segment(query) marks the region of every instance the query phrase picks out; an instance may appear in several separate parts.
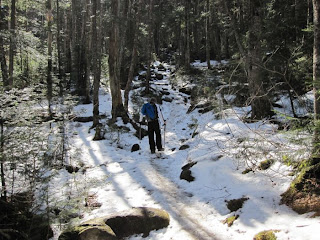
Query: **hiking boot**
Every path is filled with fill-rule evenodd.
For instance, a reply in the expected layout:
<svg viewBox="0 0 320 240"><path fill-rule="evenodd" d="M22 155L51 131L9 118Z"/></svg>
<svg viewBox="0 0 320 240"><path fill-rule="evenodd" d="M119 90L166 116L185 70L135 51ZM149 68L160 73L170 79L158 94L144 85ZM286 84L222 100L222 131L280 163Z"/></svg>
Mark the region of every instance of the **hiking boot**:
<svg viewBox="0 0 320 240"><path fill-rule="evenodd" d="M155 150L151 150L151 154L155 154Z"/></svg>
<svg viewBox="0 0 320 240"><path fill-rule="evenodd" d="M160 148L160 149L157 150L159 151L164 151L164 148Z"/></svg>

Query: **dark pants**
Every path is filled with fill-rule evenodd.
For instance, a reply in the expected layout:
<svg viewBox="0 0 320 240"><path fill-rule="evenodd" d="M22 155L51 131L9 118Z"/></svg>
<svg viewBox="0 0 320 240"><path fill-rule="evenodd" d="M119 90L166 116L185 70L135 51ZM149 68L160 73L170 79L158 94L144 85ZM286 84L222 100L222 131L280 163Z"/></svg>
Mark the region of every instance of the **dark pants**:
<svg viewBox="0 0 320 240"><path fill-rule="evenodd" d="M155 151L155 147L156 145L158 150L162 149L161 133L160 129L159 122L158 120L156 120L148 122L148 133L150 149L151 151ZM156 141L155 143L154 137L154 133L156 136Z"/></svg>

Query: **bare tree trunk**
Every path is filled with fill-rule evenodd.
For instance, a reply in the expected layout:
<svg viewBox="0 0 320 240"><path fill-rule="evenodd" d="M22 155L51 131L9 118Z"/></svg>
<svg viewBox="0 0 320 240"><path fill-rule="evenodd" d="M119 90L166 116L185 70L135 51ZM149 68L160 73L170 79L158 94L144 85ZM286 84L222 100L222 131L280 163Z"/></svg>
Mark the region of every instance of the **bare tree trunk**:
<svg viewBox="0 0 320 240"><path fill-rule="evenodd" d="M11 3L11 11L10 30L10 37L9 56L9 74L8 87L11 88L13 87L13 80L14 62L15 49L16 43L15 44L16 39L16 34L15 30L16 26L16 0L12 0Z"/></svg>
<svg viewBox="0 0 320 240"><path fill-rule="evenodd" d="M190 67L190 61L191 63L190 56L190 0L185 0L185 40L184 57L184 65L185 69L189 69Z"/></svg>
<svg viewBox="0 0 320 240"><path fill-rule="evenodd" d="M63 96L64 86L65 75L63 66L65 61L62 60L62 40L61 35L60 33L62 24L61 23L62 20L61 19L60 7L59 0L56 0L57 16L56 25L57 23L57 37L56 35L57 40L56 47L57 45L58 63L58 73L59 83L59 94L61 98Z"/></svg>
<svg viewBox="0 0 320 240"><path fill-rule="evenodd" d="M47 23L48 39L48 43L47 70L47 93L48 107L48 111L49 117L52 117L51 103L52 99L52 53L52 29L51 31L52 23L53 19L52 10L51 0L47 0L46 4L47 14Z"/></svg>
<svg viewBox="0 0 320 240"><path fill-rule="evenodd" d="M2 35L0 33L0 56L1 68L3 83L4 87L6 87L9 85L8 78L8 70L5 53L4 47L4 43ZM0 31L2 33L4 33L6 29L5 24L5 15L1 7L0 7ZM0 5L1 6L2 6L1 1L1 0L0 1Z"/></svg>
<svg viewBox="0 0 320 240"><path fill-rule="evenodd" d="M80 12L80 7L79 7L81 2L78 0L72 0L71 9L72 9L71 13L72 17L71 42L70 41L71 47L70 46L71 56L71 72L70 76L71 80L71 84L72 84L77 87L77 90L79 94L81 90L79 89L81 76L80 73L80 51L81 53L80 44L80 34L81 30L80 17L79 18Z"/></svg>
<svg viewBox="0 0 320 240"><path fill-rule="evenodd" d="M113 0L111 2L111 27L109 45L109 70L110 86L112 98L112 116L113 120L124 115L124 109L122 101L121 91L120 84L120 58L119 53L120 49L119 42L120 42L119 35L119 20L120 10L119 1Z"/></svg>
<svg viewBox="0 0 320 240"><path fill-rule="evenodd" d="M152 53L152 49L153 45L152 40L153 42L153 8L154 4L153 0L149 0L149 4L148 19L149 22L148 27L148 34L147 53L147 67L146 86L146 90L145 90L147 94L150 92L150 88L151 72Z"/></svg>
<svg viewBox="0 0 320 240"><path fill-rule="evenodd" d="M124 93L124 107L126 112L128 112L129 93L130 93L131 87L132 82L134 77L134 71L137 59L138 54L137 54L139 30L140 16L141 9L140 11L141 5L141 0L139 0L138 3L137 11L136 16L135 26L133 32L134 30L134 41L132 51L131 61L129 71L128 78Z"/></svg>
<svg viewBox="0 0 320 240"><path fill-rule="evenodd" d="M7 193L5 177L4 166L4 155L1 153L3 153L4 143L4 134L3 130L4 126L4 119L2 118L0 118L0 162L1 180L1 187L2 185L1 194L1 199L5 201L7 201Z"/></svg>
<svg viewBox="0 0 320 240"><path fill-rule="evenodd" d="M93 46L92 48L93 52L93 56L92 60L93 66L94 81L93 85L93 127L96 127L99 123L99 90L100 86L101 58L101 46L100 29L101 31L100 22L100 0L92 0L92 16L93 14L92 23L92 40Z"/></svg>
<svg viewBox="0 0 320 240"><path fill-rule="evenodd" d="M250 11L251 11L251 23L249 27L248 48L247 61L247 68L248 78L251 100L251 109L252 107L251 118L254 119L262 119L266 117L270 117L271 111L271 104L266 93L264 85L264 81L262 71L262 60L261 41L262 27L261 12L261 8L260 3L256 2L259 0L253 0Z"/></svg>
<svg viewBox="0 0 320 240"><path fill-rule="evenodd" d="M313 61L313 80L314 104L314 118L315 122L314 141L314 147L313 151L317 158L319 156L320 152L320 122L320 92L319 94L320 88L320 4L318 0L313 0L313 12L314 33L314 38Z"/></svg>
<svg viewBox="0 0 320 240"><path fill-rule="evenodd" d="M200 29L201 27L198 19L200 19L201 10L199 8L200 0L195 0L194 5L194 14L197 21L194 21L193 26L193 36L194 40L193 45L193 50L196 58L198 59L200 58L200 54L199 50L200 50L198 46L200 46L199 33L201 32Z"/></svg>
<svg viewBox="0 0 320 240"><path fill-rule="evenodd" d="M210 11L210 1L208 0L206 2L206 14L207 12L206 19L206 24L205 28L206 40L206 57L207 65L208 69L211 69L210 58L210 37L209 33L210 29L209 28L210 20L210 16L211 12Z"/></svg>
<svg viewBox="0 0 320 240"><path fill-rule="evenodd" d="M84 65L83 68L83 86L84 102L87 103L91 103L90 98L90 71L92 55L91 52L91 33L90 35L91 27L91 23L90 18L91 14L90 5L91 5L90 0L85 0L85 12L83 17L82 30L82 37L83 49L82 54L83 52L82 61ZM97 18L99 23L100 16L93 15L93 21L96 17ZM100 31L100 27L98 26L99 31ZM94 30L97 31L96 27ZM100 41L99 43L96 44L100 44ZM100 10L99 13L100 15Z"/></svg>

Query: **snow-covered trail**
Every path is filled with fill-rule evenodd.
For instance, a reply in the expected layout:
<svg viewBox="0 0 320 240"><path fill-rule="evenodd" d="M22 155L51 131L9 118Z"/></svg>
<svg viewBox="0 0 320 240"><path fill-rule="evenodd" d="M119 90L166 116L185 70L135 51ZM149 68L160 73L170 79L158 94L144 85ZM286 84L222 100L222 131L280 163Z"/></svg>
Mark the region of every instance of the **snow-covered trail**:
<svg viewBox="0 0 320 240"><path fill-rule="evenodd" d="M300 216L287 207L279 204L281 195L290 184L292 177L287 176L288 167L277 162L269 172L242 174L242 170L238 163L241 159L237 159L232 156L236 151L233 147L238 138L249 137L255 138L254 131L268 131L275 136L272 126L260 123L247 125L238 119L236 111L248 110L240 108L225 111L226 119L216 119L213 112L201 114L196 110L186 114L191 104L185 99L189 97L171 88L167 78L153 87L159 90L164 87L170 94L172 102L163 101L161 106L164 117L167 121L164 159L151 156L147 136L140 140L135 137L133 127L127 124L131 131L119 134L115 131L108 131L105 136L106 140L93 142L94 130L88 131L92 123L71 123L70 131L72 135L70 139L72 163L81 162L86 170L84 174L80 172L74 175L62 172L52 184L56 184L55 188L60 190L60 194L64 197L64 193L69 191L65 182L72 181L74 188L82 187L87 194L94 194L101 207L90 209L80 209L84 221L136 207L153 207L165 210L169 213L171 219L170 224L167 228L156 231L152 231L146 240L178 240L237 239L242 240L253 239L254 235L261 231L271 229L280 230L276 233L279 240L313 240L318 239L316 234L319 224L318 219L310 219L308 214ZM181 167L192 160L198 162L191 170L196 180L190 183L180 179ZM250 198L238 212L230 212L226 205L227 200L240 198L244 196ZM111 112L111 96L102 90L100 112L107 114ZM92 105L83 105L76 108L79 116L92 116ZM225 219L235 214L240 216L231 228L222 223ZM140 143L141 151L131 152L132 144ZM141 235L127 238L131 240L142 240ZM190 147L184 150L179 150L180 146L186 144ZM199 134L192 138L195 130ZM248 127L255 130L250 132Z"/></svg>

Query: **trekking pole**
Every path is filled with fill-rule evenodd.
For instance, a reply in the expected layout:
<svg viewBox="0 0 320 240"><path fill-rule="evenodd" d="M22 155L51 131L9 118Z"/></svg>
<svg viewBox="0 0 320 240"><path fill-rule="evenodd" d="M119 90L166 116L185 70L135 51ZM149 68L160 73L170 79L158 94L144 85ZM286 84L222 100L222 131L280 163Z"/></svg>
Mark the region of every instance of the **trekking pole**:
<svg viewBox="0 0 320 240"><path fill-rule="evenodd" d="M164 139L163 148L165 148L165 137L166 125L166 121L164 124L164 132L163 136L164 134Z"/></svg>
<svg viewBox="0 0 320 240"><path fill-rule="evenodd" d="M164 140L163 144L163 148L165 148L165 137L166 125L166 121L163 116L162 110L161 109L159 105L159 108L163 122L164 122L164 126L163 133L164 138L163 142Z"/></svg>

